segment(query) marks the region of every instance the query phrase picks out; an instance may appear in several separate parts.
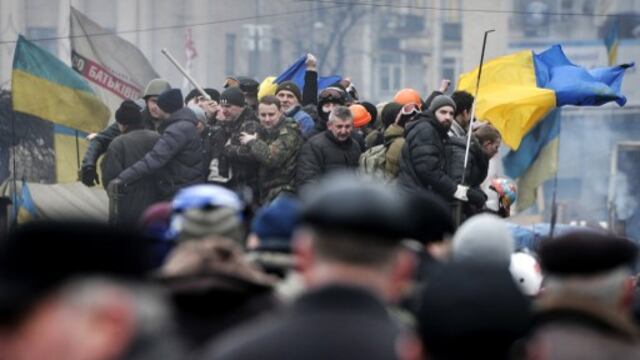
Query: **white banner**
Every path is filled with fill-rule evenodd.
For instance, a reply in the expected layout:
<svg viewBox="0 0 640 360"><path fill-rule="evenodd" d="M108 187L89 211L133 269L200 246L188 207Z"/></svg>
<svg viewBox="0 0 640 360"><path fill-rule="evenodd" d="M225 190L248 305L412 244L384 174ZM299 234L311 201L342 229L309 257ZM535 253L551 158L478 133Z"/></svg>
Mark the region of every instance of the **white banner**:
<svg viewBox="0 0 640 360"><path fill-rule="evenodd" d="M123 100L128 98L137 99L141 97L148 82L153 79L159 77L147 59L137 47L120 37L103 28L76 9L71 7L71 16L70 36L72 53L72 65L75 70L87 78L103 101L110 108L113 115Z"/></svg>

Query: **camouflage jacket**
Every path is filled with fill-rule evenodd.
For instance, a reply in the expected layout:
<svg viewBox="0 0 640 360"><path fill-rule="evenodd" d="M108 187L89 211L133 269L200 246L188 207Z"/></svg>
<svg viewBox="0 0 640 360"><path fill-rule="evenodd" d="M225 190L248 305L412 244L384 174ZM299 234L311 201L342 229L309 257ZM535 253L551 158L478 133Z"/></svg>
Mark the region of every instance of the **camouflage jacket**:
<svg viewBox="0 0 640 360"><path fill-rule="evenodd" d="M259 198L261 205L273 200L280 192L295 192L295 178L297 159L299 150L304 141L300 129L293 119L289 118L283 118L277 126L267 131L263 137L248 143L251 155L260 163L259 170Z"/></svg>
<svg viewBox="0 0 640 360"><path fill-rule="evenodd" d="M239 139L242 132L261 135L264 131L262 127L257 120L253 111L250 107L246 107L236 120L227 125L223 125L221 129L223 131L224 147L220 156L220 161L221 173L230 178L229 185L233 188L239 188L243 186L249 186L254 192L257 190L258 172L258 163L253 155L249 150L248 146L242 146Z"/></svg>

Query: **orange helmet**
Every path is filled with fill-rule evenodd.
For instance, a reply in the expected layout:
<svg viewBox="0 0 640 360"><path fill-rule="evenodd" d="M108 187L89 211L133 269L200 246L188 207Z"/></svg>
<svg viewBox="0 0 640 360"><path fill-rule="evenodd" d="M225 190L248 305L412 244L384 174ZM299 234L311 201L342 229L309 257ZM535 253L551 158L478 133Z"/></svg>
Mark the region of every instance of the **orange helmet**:
<svg viewBox="0 0 640 360"><path fill-rule="evenodd" d="M415 90L410 88L406 88L398 91L395 95L393 101L402 105L411 104L415 104L418 108L422 108L422 100L420 94Z"/></svg>
<svg viewBox="0 0 640 360"><path fill-rule="evenodd" d="M349 107L353 117L353 123L355 128L360 128L366 126L372 119L371 115L366 109L363 105L358 104L354 104Z"/></svg>

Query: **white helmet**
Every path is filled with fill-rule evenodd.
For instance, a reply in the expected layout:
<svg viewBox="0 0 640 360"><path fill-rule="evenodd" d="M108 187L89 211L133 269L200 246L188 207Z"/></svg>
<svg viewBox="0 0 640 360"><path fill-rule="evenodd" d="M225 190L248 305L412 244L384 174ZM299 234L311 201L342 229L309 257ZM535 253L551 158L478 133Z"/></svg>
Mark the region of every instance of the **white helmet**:
<svg viewBox="0 0 640 360"><path fill-rule="evenodd" d="M528 253L524 252L519 252L511 254L510 271L515 281L523 293L528 296L537 296L540 290L543 278L540 266L535 257Z"/></svg>

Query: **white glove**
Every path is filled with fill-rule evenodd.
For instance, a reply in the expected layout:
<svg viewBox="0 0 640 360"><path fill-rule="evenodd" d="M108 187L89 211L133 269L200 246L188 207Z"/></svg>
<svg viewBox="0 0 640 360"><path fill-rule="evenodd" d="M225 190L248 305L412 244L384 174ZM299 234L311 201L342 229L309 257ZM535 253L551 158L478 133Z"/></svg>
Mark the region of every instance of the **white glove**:
<svg viewBox="0 0 640 360"><path fill-rule="evenodd" d="M470 187L462 185L457 185L457 188L453 196L457 199L463 201L468 201L467 193Z"/></svg>

